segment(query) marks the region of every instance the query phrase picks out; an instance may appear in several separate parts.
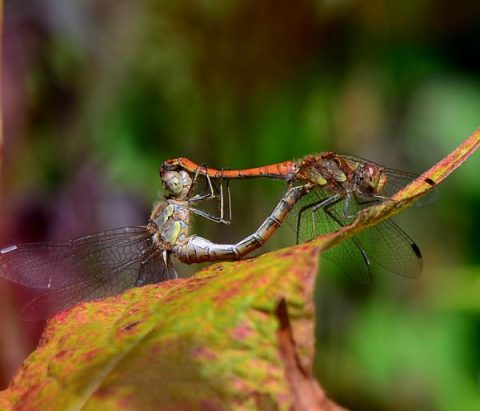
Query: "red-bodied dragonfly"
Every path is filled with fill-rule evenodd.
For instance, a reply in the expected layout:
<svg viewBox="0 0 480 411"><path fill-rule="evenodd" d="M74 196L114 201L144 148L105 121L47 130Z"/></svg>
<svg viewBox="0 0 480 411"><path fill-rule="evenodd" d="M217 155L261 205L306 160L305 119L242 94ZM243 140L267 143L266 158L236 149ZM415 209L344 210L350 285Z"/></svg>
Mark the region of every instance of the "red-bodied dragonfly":
<svg viewBox="0 0 480 411"><path fill-rule="evenodd" d="M182 262L188 264L210 261L231 260L239 259L262 246L282 223L291 209L311 188L309 183L289 188L273 211L253 234L234 244L217 244L198 236L190 234L189 222L192 213L220 223L229 223L222 216L212 216L194 207L195 203L218 197L209 180L209 191L203 194L192 195L194 181L186 171L168 171L160 173L166 196L154 206L147 225L118 228L62 242L50 242L12 245L0 249L0 277L27 287L45 290L44 294L28 304L23 313L24 319L44 319L77 303L118 294L130 288L178 278L172 259L173 255Z"/></svg>
<svg viewBox="0 0 480 411"><path fill-rule="evenodd" d="M271 165L247 169L233 170L220 170L201 166L186 158L178 158L165 161L161 167L161 173L170 170L182 170L216 179L274 178L286 180L290 186L309 184L313 189L297 203L289 218L297 234L297 242L307 241L351 223L360 209L385 201L390 201L393 194L417 177L413 174L385 167L355 156L327 152L319 154L307 156L297 161L287 161ZM348 273L362 282L370 283L372 271L385 270L402 276L414 278L420 274L422 267L422 257L419 247L404 231L391 220L387 220L341 243L323 254L328 258L334 261L341 270ZM431 202L436 195L435 183L427 178L426 182L433 187L432 193L417 201L417 205L425 205Z"/></svg>

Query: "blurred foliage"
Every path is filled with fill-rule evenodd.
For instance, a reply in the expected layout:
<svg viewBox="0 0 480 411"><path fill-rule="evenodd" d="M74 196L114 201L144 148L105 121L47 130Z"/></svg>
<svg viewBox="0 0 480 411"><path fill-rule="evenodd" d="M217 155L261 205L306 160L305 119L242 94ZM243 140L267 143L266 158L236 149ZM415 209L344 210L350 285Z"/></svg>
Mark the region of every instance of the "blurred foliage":
<svg viewBox="0 0 480 411"><path fill-rule="evenodd" d="M160 188L157 171L162 160L182 155L215 167L248 167L295 158L309 153L331 150L359 155L389 166L419 172L434 163L480 125L480 3L473 1L362 2L355 0L319 0L291 2L238 0L228 2L142 1L129 2L93 1L26 0L5 3L3 90L5 126L5 142L2 175L2 243L64 238L112 227L143 223ZM440 200L430 208L407 211L400 223L418 242L425 256L424 276L414 282L382 276L371 289L332 278L323 279L318 299L320 320L331 325L319 339L318 372L339 403L366 410L427 409L458 410L478 409L480 400L479 313L474 301L480 261L480 186L477 179L480 162L477 154L441 186ZM248 181L232 183L234 224L227 228L196 220L195 231L209 239L232 242L251 232L275 204L283 187L281 183ZM4 385L27 352L36 344L31 326L13 321L15 306L32 296L1 285L2 308L1 379ZM292 241L287 228L270 243L272 248Z"/></svg>

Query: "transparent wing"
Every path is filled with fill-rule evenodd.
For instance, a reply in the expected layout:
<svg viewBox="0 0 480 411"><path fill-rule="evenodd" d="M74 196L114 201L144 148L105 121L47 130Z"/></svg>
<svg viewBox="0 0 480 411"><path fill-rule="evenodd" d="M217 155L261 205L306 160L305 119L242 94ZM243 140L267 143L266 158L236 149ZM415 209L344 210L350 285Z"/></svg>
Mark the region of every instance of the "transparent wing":
<svg viewBox="0 0 480 411"><path fill-rule="evenodd" d="M56 313L64 310L80 302L98 299L118 294L125 290L135 286L140 266L138 259L128 266L124 265L121 269L114 268L104 275L92 277L91 279L83 282L79 282L62 288L46 292L28 303L22 310L21 317L26 320L33 320L46 319Z"/></svg>
<svg viewBox="0 0 480 411"><path fill-rule="evenodd" d="M151 245L152 234L144 227L124 227L93 234L63 242L56 242L21 244L0 248L0 276L10 281L29 287L43 289L53 289L64 288L78 282L83 282L121 265L138 256Z"/></svg>
<svg viewBox="0 0 480 411"><path fill-rule="evenodd" d="M303 198L289 215L287 220L297 234L297 241L302 242L309 241L323 234L334 232L342 226L348 223L345 218L341 219L336 218L334 214L343 215L343 200L330 207L330 211L334 212L333 217L326 213L325 210L321 209L314 212L312 206L324 200L328 197L328 193L321 190L315 190ZM334 263L340 271L349 275L357 281L367 284L371 282L371 273L368 258L365 253L361 244L357 238L354 237L341 242L336 246L323 252L322 255Z"/></svg>
<svg viewBox="0 0 480 411"><path fill-rule="evenodd" d="M422 259L420 250L411 238L399 227L392 221L388 220L372 227L326 251L322 255L334 262L341 271L348 274L360 282L367 283L371 280L371 273L381 273L387 271L404 277L415 278L420 274L422 267ZM298 232L298 238L301 242L310 240L322 234L334 231L341 227L351 223L356 213L366 206L351 202L348 212L353 216L349 218L345 216L344 204L343 200L325 209L320 209L314 212L311 206L327 198L328 194L320 190L315 190L303 199L296 207L289 218L294 222L294 227Z"/></svg>
<svg viewBox="0 0 480 411"><path fill-rule="evenodd" d="M387 168L386 167L385 172L387 175L388 179L382 194L388 197L392 196L394 194L414 180L419 177L419 175L398 170ZM436 201L439 194L438 187L433 185L433 181L429 184L433 186L428 193L416 201L412 206L415 207L422 207L430 205Z"/></svg>
<svg viewBox="0 0 480 411"><path fill-rule="evenodd" d="M6 247L0 250L0 275L7 279L29 287L44 289L48 292L29 303L23 311L22 316L27 319L44 319L79 302L114 295L133 287L162 281L176 277L176 273L169 256L157 247L153 242L152 234L144 227L124 227L87 236L61 243L22 244L15 246Z"/></svg>
<svg viewBox="0 0 480 411"><path fill-rule="evenodd" d="M143 259L135 286L139 286L161 282L169 280L177 279L178 275L173 264L170 253L166 253L162 250L156 247L147 257Z"/></svg>
<svg viewBox="0 0 480 411"><path fill-rule="evenodd" d="M97 276L86 282L79 282L56 290L48 291L28 303L21 312L21 317L26 320L38 320L45 319L78 303L113 296L131 288L178 278L170 256L165 257L157 250L152 249L142 258L133 258L120 267L115 267L101 276Z"/></svg>
<svg viewBox="0 0 480 411"><path fill-rule="evenodd" d="M354 238L367 255L370 262L372 272L376 274L382 273L386 271L398 275L410 278L415 278L420 275L422 268L422 256L419 248L413 240L396 224L390 220L385 221L359 233ZM340 221L343 216L343 211L336 209L333 212Z"/></svg>
<svg viewBox="0 0 480 411"><path fill-rule="evenodd" d="M380 194L386 197L390 197L414 180L420 176L417 174L385 167L381 165L357 156L349 155L342 155L339 156L353 163L365 163L365 162L374 164L383 169L388 178L384 188ZM424 196L415 202L412 206L415 207L421 207L429 205L436 201L438 197L438 187L435 186L433 181L428 184L432 185L432 189Z"/></svg>

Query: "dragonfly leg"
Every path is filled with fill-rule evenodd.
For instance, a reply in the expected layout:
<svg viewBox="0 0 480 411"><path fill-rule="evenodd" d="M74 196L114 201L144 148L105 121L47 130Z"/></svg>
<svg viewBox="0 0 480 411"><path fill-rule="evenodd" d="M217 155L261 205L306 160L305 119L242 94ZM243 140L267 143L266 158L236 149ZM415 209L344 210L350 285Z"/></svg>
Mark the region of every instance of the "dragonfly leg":
<svg viewBox="0 0 480 411"><path fill-rule="evenodd" d="M206 177L207 185L207 189L208 191L206 193L198 194L189 198L188 202L199 202L215 198L217 197L217 194L216 194L210 178L207 174ZM199 175L200 170L201 169L197 168L194 176L192 184L190 190L192 190ZM205 163L202 167L206 167ZM189 195L191 194L189 190Z"/></svg>
<svg viewBox="0 0 480 411"><path fill-rule="evenodd" d="M191 207L187 208L195 214L200 216L210 221L217 223L226 224L226 225L230 224L231 221L222 219L221 217L212 215L202 210Z"/></svg>
<svg viewBox="0 0 480 411"><path fill-rule="evenodd" d="M220 215L217 222L225 224L230 224L232 220L231 202L231 198L230 185L229 179L225 179L225 185L227 192L227 206L225 207L224 193L223 188L223 176L220 179L219 193L220 201ZM225 208L227 208L228 216L227 220L224 218L225 212ZM206 177L211 185L210 178L207 174ZM223 173L223 168L222 171Z"/></svg>
<svg viewBox="0 0 480 411"><path fill-rule="evenodd" d="M368 197L364 197L360 200L357 195L354 194L356 204L362 206L368 206L381 203L387 201L393 201L391 198L383 196L377 195L373 195ZM350 214L349 210L352 197L351 193L347 193L343 210L343 214L345 218L350 219L355 218L357 214Z"/></svg>
<svg viewBox="0 0 480 411"><path fill-rule="evenodd" d="M227 192L227 199L228 219L224 221L227 221L229 224L232 220L232 214L231 201L230 180L226 178L226 182L225 184ZM220 184L221 198L221 219L223 220L224 209L223 192L223 185L221 180Z"/></svg>
<svg viewBox="0 0 480 411"><path fill-rule="evenodd" d="M355 201L356 205L368 205L382 202L383 201L388 198L383 196L373 195L363 200L359 200L357 195L353 194ZM352 197L351 193L347 193L346 200L344 205L343 214L346 219L352 219L356 217L356 213L351 214L349 211L350 209L350 205L352 198Z"/></svg>
<svg viewBox="0 0 480 411"><path fill-rule="evenodd" d="M360 252L369 272L370 272L371 263L367 253L366 252L361 243L357 238L353 237L351 239L357 248ZM328 217L329 217L338 224L339 227L343 227L346 225L329 209L335 204L330 204L324 208L324 210Z"/></svg>
<svg viewBox="0 0 480 411"><path fill-rule="evenodd" d="M351 193L349 192L348 191L345 197L345 201L343 211L345 218L352 218L355 216L350 215L349 210L350 209Z"/></svg>
<svg viewBox="0 0 480 411"><path fill-rule="evenodd" d="M311 185L307 184L303 186L290 186L285 194L272 212L254 233L239 242L235 244L217 244L198 236L191 236L183 243L174 246L173 251L179 259L181 261L188 264L208 261L233 260L239 259L262 246L284 222L288 214L299 200L310 191Z"/></svg>
<svg viewBox="0 0 480 411"><path fill-rule="evenodd" d="M187 194L187 198L192 198L191 195L192 191L194 188L199 175L199 170L198 168L195 172L193 179Z"/></svg>
<svg viewBox="0 0 480 411"><path fill-rule="evenodd" d="M223 187L223 183L224 182L220 181L220 186L219 193L217 192L212 183L210 176L207 175L205 176L207 183L208 192L203 194L198 194L188 199L188 203L197 203L199 202L217 198L220 198L220 216L213 216L204 211L191 207L189 209L196 214L201 216L211 221L218 223L226 224L230 224L231 220L231 198L230 194L229 181L226 182L228 199L227 200L228 205L227 205L229 217L228 219L224 219L225 209L225 205ZM196 175L197 177L199 169L197 169Z"/></svg>
<svg viewBox="0 0 480 411"><path fill-rule="evenodd" d="M379 204L383 202L390 201L396 201L391 198L385 196L375 195L373 196L357 200L357 204L360 205L368 206L376 204Z"/></svg>
<svg viewBox="0 0 480 411"><path fill-rule="evenodd" d="M297 219L296 234L296 243L299 244L300 236L300 228L302 216L304 212L311 209L313 213L314 213L320 209L324 208L330 205L331 206L339 202L342 198L341 194L336 194L325 199L320 200L304 206L299 211ZM312 218L315 218L313 214ZM314 231L315 233L315 228Z"/></svg>

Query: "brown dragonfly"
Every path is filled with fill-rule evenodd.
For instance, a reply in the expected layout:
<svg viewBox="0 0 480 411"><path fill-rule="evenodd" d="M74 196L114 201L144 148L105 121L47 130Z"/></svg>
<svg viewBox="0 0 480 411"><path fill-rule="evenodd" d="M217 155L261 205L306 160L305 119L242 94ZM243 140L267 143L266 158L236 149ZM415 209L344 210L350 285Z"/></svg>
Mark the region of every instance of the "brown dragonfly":
<svg viewBox="0 0 480 411"><path fill-rule="evenodd" d="M297 234L297 242L307 241L350 224L361 209L385 201L392 201L391 196L412 181L417 175L385 167L356 156L326 152L308 156L296 161L286 161L266 166L237 170L208 168L197 164L186 158L178 158L165 161L161 167L161 173L170 170L182 170L216 179L272 178L286 180L290 186L309 184L311 188L308 195L301 198L289 218ZM364 283L370 282L372 271L387 271L403 276L413 278L418 276L422 269L422 257L419 247L402 229L391 220L387 220L341 243L323 254L328 258L334 261L340 269ZM432 187L432 193L417 201L417 206L431 203L437 195L433 180L426 180Z"/></svg>
<svg viewBox="0 0 480 411"><path fill-rule="evenodd" d="M26 319L44 319L77 303L118 294L130 288L178 278L172 259L174 257L187 264L239 259L262 246L282 223L291 209L311 188L309 184L290 187L273 211L253 234L234 244L217 244L190 233L190 215L196 214L218 223L229 223L222 215L212 216L196 208L194 204L214 198L223 197L212 185L208 178L209 188L206 193L193 195L192 190L195 182L186 171L163 171L161 177L166 197L154 206L147 225L116 228L63 242L49 242L11 245L0 248L0 277L27 287L44 290L46 292L27 305L21 316Z"/></svg>

